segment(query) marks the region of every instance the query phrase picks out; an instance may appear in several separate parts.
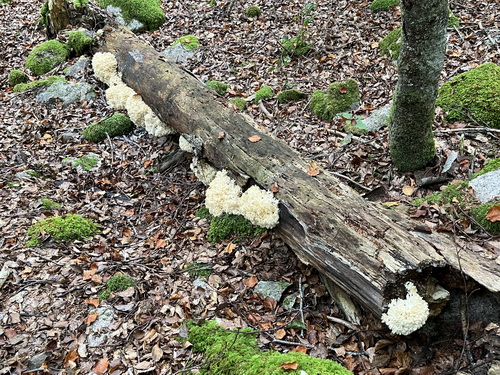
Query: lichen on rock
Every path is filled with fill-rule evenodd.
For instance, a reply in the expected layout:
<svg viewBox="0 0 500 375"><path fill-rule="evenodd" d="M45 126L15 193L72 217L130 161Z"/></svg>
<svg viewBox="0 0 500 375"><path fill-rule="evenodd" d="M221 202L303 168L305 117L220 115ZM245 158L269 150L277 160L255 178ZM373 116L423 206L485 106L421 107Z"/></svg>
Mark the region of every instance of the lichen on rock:
<svg viewBox="0 0 500 375"><path fill-rule="evenodd" d="M332 121L335 116L341 112L348 111L356 107L360 100L359 88L357 82L351 78L344 82L335 82L330 85L327 90L326 93L320 90L314 92L310 103L310 107L312 111L318 118L329 121Z"/></svg>

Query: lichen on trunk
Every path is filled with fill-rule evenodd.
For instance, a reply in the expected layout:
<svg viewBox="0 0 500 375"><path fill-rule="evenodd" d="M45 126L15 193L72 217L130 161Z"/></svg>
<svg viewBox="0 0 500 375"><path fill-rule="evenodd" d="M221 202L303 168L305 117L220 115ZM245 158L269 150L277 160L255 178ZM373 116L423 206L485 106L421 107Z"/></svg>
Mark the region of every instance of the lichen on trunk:
<svg viewBox="0 0 500 375"><path fill-rule="evenodd" d="M402 30L402 44L398 64L398 81L394 96L393 113L390 126L390 152L394 165L403 172L417 170L423 167L433 159L435 151L432 129L433 120L435 115L435 101L437 94L439 76L444 62L446 43L446 31L448 15L448 0L402 0L401 4L403 25Z"/></svg>

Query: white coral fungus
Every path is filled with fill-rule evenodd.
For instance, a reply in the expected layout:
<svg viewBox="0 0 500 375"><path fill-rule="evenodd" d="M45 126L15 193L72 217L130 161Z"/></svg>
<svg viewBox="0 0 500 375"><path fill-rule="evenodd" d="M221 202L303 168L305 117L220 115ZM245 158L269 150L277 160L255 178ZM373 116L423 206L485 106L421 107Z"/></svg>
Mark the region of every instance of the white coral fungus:
<svg viewBox="0 0 500 375"><path fill-rule="evenodd" d="M160 137L165 135L174 134L175 130L173 128L161 121L159 117L151 110L144 118L144 126L147 131L151 134L157 137Z"/></svg>
<svg viewBox="0 0 500 375"><path fill-rule="evenodd" d="M111 86L105 91L106 99L107 103L112 107L116 109L121 110L126 109L126 105L128 98L134 95L135 91L124 83L122 82Z"/></svg>
<svg viewBox="0 0 500 375"><path fill-rule="evenodd" d="M266 228L272 228L278 224L279 218L278 200L268 191L260 189L259 187L254 185L249 188L241 197L239 201L239 212L254 225Z"/></svg>
<svg viewBox="0 0 500 375"><path fill-rule="evenodd" d="M407 294L406 299L399 299L392 300L389 304L387 312L382 315L382 320L391 330L394 334L403 335L407 335L422 327L425 323L429 315L429 310L427 302L419 295L416 286L411 282L407 282L405 286L407 290Z"/></svg>
<svg viewBox="0 0 500 375"><path fill-rule="evenodd" d="M206 199L205 204L211 215L215 216L219 216L224 213L231 214L236 214L238 211L239 200L241 193L241 188L227 175L227 171L223 170L218 172L210 184L206 192Z"/></svg>
<svg viewBox="0 0 500 375"><path fill-rule="evenodd" d="M92 66L96 77L103 82L109 85L116 83L117 76L117 61L115 57L112 53L106 52L97 52L93 57L92 62Z"/></svg>

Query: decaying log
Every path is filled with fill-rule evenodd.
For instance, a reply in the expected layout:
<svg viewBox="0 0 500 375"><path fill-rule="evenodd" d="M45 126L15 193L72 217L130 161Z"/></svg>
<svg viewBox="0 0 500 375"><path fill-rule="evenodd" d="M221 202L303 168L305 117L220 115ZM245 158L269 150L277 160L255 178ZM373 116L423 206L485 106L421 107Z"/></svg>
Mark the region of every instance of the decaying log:
<svg viewBox="0 0 500 375"><path fill-rule="evenodd" d="M498 265L458 246L450 236L440 233L424 233L413 229L418 223L397 212L387 210L366 201L353 190L325 171L314 177L306 174L310 164L286 144L259 131L257 125L249 118L217 102L213 93L185 71L167 61L153 48L125 29L107 27L100 50L114 53L123 80L136 91L161 119L181 133L194 135L203 141L203 154L217 169L225 168L247 177L265 189L278 185L276 196L280 201L280 223L275 230L303 261L312 265L344 292L374 314L380 316L388 300L405 294L403 285L406 280L424 281L432 280L446 288L453 288L462 283L460 271L492 292L500 292L500 274ZM247 138L259 134L261 141L253 143Z"/></svg>

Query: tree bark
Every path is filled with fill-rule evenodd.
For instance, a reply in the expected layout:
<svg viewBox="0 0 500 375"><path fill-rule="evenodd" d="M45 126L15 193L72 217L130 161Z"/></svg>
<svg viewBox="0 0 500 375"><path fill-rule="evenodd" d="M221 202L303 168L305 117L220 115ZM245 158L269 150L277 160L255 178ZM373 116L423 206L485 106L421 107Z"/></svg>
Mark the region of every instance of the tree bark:
<svg viewBox="0 0 500 375"><path fill-rule="evenodd" d="M67 27L70 23L70 18L67 1L65 0L48 0L48 5L49 11L48 18L47 33L49 38L56 37L59 32Z"/></svg>
<svg viewBox="0 0 500 375"><path fill-rule="evenodd" d="M434 138L431 130L435 115L435 101L437 94L439 77L444 63L446 44L446 31L449 9L447 0L401 0L402 18L402 42L398 65L398 83L395 91L392 120L390 126L390 152L394 165L403 172L421 169L432 160L435 154Z"/></svg>
<svg viewBox="0 0 500 375"><path fill-rule="evenodd" d="M167 60L150 46L122 28L113 29L108 26L104 35L101 51L114 53L123 81L135 90L160 118L179 132L196 136L203 141L203 154L215 167L228 169L255 182L266 190L278 185L276 196L280 201L280 223L275 230L303 261L314 266L348 295L374 314L380 316L388 299L404 295L404 281L434 278L445 287L454 287L462 285L460 270L492 291L500 292L500 273L496 264L469 251L461 251L450 236L439 233L423 233L415 229L416 223L397 212L386 210L367 201L326 171L313 178L307 172L310 165L295 151L282 142L260 132L252 119L217 102L213 93L194 77ZM248 140L252 135L259 135L261 140L253 143Z"/></svg>

